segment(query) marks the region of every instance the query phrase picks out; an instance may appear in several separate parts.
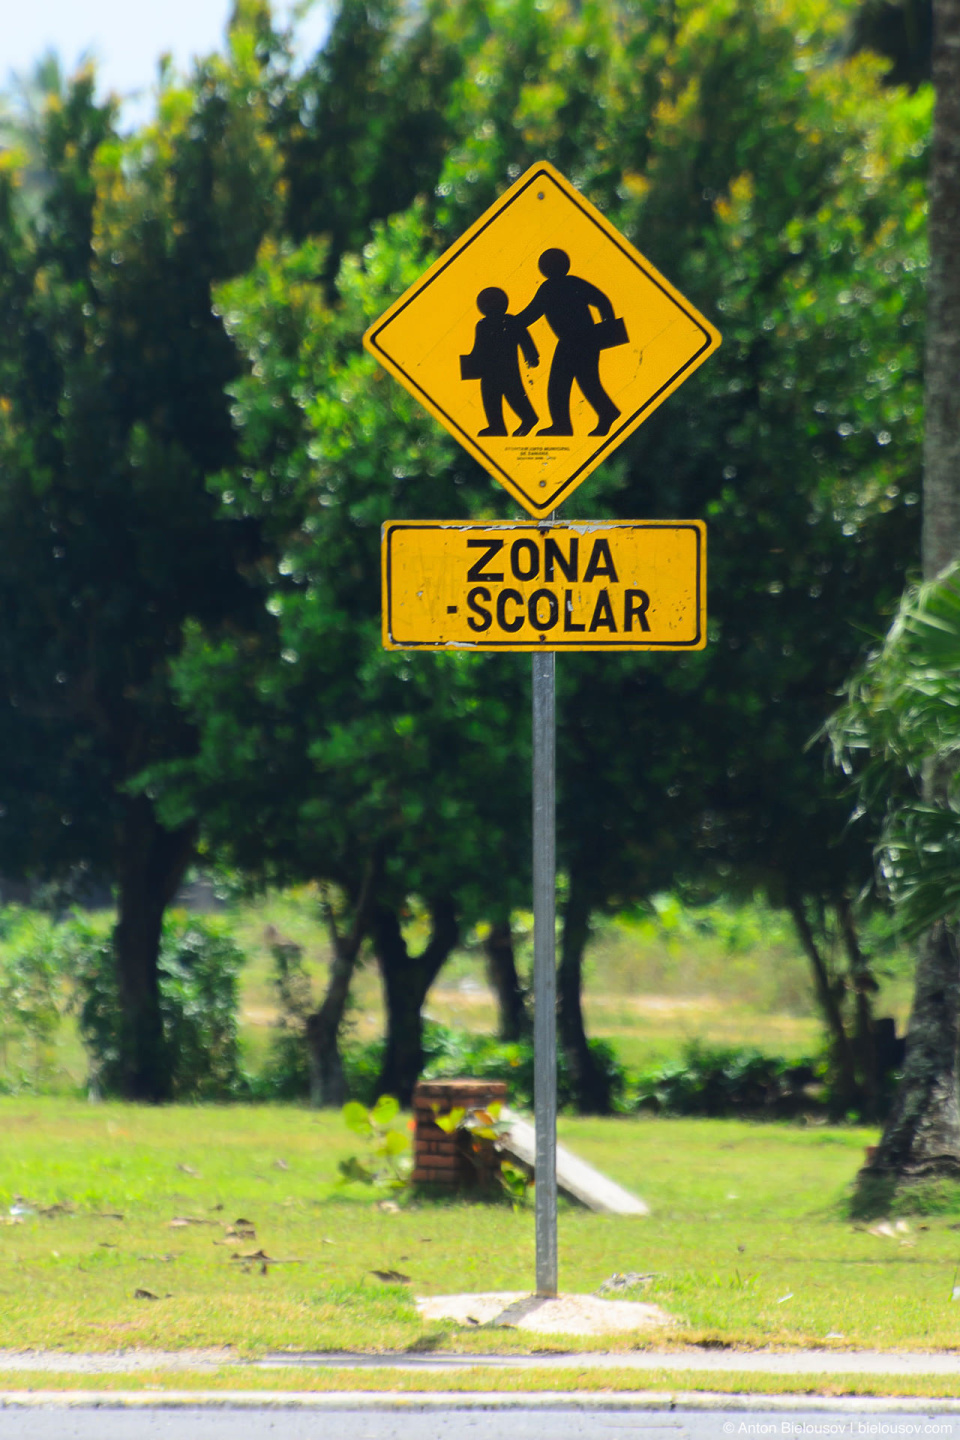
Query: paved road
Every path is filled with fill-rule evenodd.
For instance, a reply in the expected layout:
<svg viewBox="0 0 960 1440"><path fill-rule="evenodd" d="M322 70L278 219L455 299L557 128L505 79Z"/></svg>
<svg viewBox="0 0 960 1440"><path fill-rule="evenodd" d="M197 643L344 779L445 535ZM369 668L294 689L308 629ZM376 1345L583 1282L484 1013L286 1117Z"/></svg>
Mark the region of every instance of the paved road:
<svg viewBox="0 0 960 1440"><path fill-rule="evenodd" d="M960 1435L960 1416L936 1417L935 1411L922 1412L784 1411L759 1412L631 1413L609 1409L506 1411L430 1409L403 1413L364 1410L282 1411L263 1409L79 1409L48 1408L0 1410L0 1434L4 1440L630 1440L764 1440L907 1440Z"/></svg>

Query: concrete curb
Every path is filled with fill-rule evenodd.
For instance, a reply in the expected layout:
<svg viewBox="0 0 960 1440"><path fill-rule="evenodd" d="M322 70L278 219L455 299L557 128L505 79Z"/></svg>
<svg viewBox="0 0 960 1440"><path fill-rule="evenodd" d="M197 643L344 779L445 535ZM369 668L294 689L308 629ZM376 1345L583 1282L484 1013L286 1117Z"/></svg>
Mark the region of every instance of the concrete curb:
<svg viewBox="0 0 960 1440"><path fill-rule="evenodd" d="M334 1393L282 1392L269 1395L247 1392L144 1392L33 1391L29 1392L0 1392L0 1409L127 1410L214 1410L435 1412L444 1411L538 1411L669 1412L741 1412L960 1415L960 1398L933 1399L914 1397L834 1397L641 1391L628 1394L595 1394L581 1392L498 1395L475 1392L458 1394L430 1392L404 1395L369 1392L340 1392Z"/></svg>

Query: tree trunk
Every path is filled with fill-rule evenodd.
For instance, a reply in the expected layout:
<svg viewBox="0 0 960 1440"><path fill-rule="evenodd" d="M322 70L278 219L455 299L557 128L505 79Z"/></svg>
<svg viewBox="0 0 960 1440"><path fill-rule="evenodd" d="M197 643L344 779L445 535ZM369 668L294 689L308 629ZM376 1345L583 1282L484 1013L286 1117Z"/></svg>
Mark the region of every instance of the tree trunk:
<svg viewBox="0 0 960 1440"><path fill-rule="evenodd" d="M118 881L118 921L113 933L120 1006L121 1083L124 1099L157 1102L169 1099L172 1093L172 1058L164 1037L160 1001L158 961L164 911L174 896L194 853L195 829L191 825L171 832L158 824L150 801L144 795L125 798L119 838Z"/></svg>
<svg viewBox="0 0 960 1440"><path fill-rule="evenodd" d="M912 1014L909 1022L903 1080L879 1145L868 1168L870 1172L892 1172L897 1178L947 1174L960 1177L960 1120L957 1079L957 1037L960 1018L960 965L955 928L944 921L937 922L921 941Z"/></svg>
<svg viewBox="0 0 960 1440"><path fill-rule="evenodd" d="M960 0L934 0L933 78L936 92L929 187L929 257L925 379L924 483L923 496L923 578L931 580L960 556L960 306L960 44Z"/></svg>
<svg viewBox="0 0 960 1440"><path fill-rule="evenodd" d="M310 1083L310 1104L315 1107L341 1107L347 1099L347 1085L339 1043L339 1037L357 953L350 954L335 948L332 957L328 987L320 1008L308 1016L306 1022L306 1041Z"/></svg>
<svg viewBox="0 0 960 1440"><path fill-rule="evenodd" d="M584 1026L581 998L583 953L589 936L590 902L585 888L578 880L574 871L570 878L570 889L564 914L557 988L558 998L558 1029L572 1084L576 1106L580 1114L609 1114L612 1108L609 1081L590 1050Z"/></svg>
<svg viewBox="0 0 960 1440"><path fill-rule="evenodd" d="M311 1104L316 1107L340 1107L347 1100L347 1088L339 1039L354 969L367 928L379 865L373 860L368 868L354 908L353 924L348 935L341 934L328 896L323 897L323 908L331 943L331 964L327 990L320 1008L306 1018L306 1034Z"/></svg>
<svg viewBox="0 0 960 1440"><path fill-rule="evenodd" d="M936 92L929 190L929 256L926 351L923 516L923 574L932 580L960 554L960 243L960 0L934 0L933 80ZM960 1174L960 1119L957 1090L957 1054L960 1035L960 955L956 927L939 921L920 941L902 1084L869 1170L891 1172L898 1177L939 1173ZM924 786L926 800L945 804L943 776L932 774Z"/></svg>
<svg viewBox="0 0 960 1440"><path fill-rule="evenodd" d="M854 1052L862 1098L861 1113L864 1120L874 1121L878 1118L880 1077L871 996L877 987L861 947L851 904L844 895L835 905L847 954L855 999L855 1018Z"/></svg>
<svg viewBox="0 0 960 1440"><path fill-rule="evenodd" d="M396 910L378 905L372 915L373 942L382 976L387 1017L387 1041L381 1071L377 1084L377 1094L392 1094L406 1107L410 1104L414 1088L423 1066L421 1010L430 987L458 939L458 929L453 901L443 896L430 905L433 925L430 941L418 956L409 953Z"/></svg>
<svg viewBox="0 0 960 1440"><path fill-rule="evenodd" d="M837 1108L843 1113L857 1106L860 1100L852 1048L844 1025L841 1007L825 961L816 942L801 897L790 893L788 904L802 946L810 961L813 972L818 1003L826 1026L834 1062L837 1088Z"/></svg>
<svg viewBox="0 0 960 1440"><path fill-rule="evenodd" d="M526 1005L525 996L516 968L510 918L493 923L484 944L488 981L497 1001L499 1018L498 1033L500 1040L515 1042L532 1035L532 1024Z"/></svg>

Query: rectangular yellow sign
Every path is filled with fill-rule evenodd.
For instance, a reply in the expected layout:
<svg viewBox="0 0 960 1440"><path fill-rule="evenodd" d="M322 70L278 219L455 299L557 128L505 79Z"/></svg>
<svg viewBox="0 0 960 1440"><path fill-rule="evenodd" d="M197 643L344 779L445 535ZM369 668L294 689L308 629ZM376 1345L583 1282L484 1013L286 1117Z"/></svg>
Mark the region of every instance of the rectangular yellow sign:
<svg viewBox="0 0 960 1440"><path fill-rule="evenodd" d="M389 522L382 527L383 646L391 650L428 648L535 651L688 650L706 646L706 529L703 521L646 521L483 524L457 521Z"/></svg>

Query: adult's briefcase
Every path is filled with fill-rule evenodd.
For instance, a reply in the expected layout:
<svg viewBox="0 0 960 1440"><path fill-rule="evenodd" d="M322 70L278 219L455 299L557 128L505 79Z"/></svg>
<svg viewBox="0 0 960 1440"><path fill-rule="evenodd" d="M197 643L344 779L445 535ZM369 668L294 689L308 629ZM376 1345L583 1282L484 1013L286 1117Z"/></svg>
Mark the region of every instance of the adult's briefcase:
<svg viewBox="0 0 960 1440"><path fill-rule="evenodd" d="M620 317L599 322L593 327L592 337L597 345L598 349L613 348L628 342L628 336L624 320Z"/></svg>

